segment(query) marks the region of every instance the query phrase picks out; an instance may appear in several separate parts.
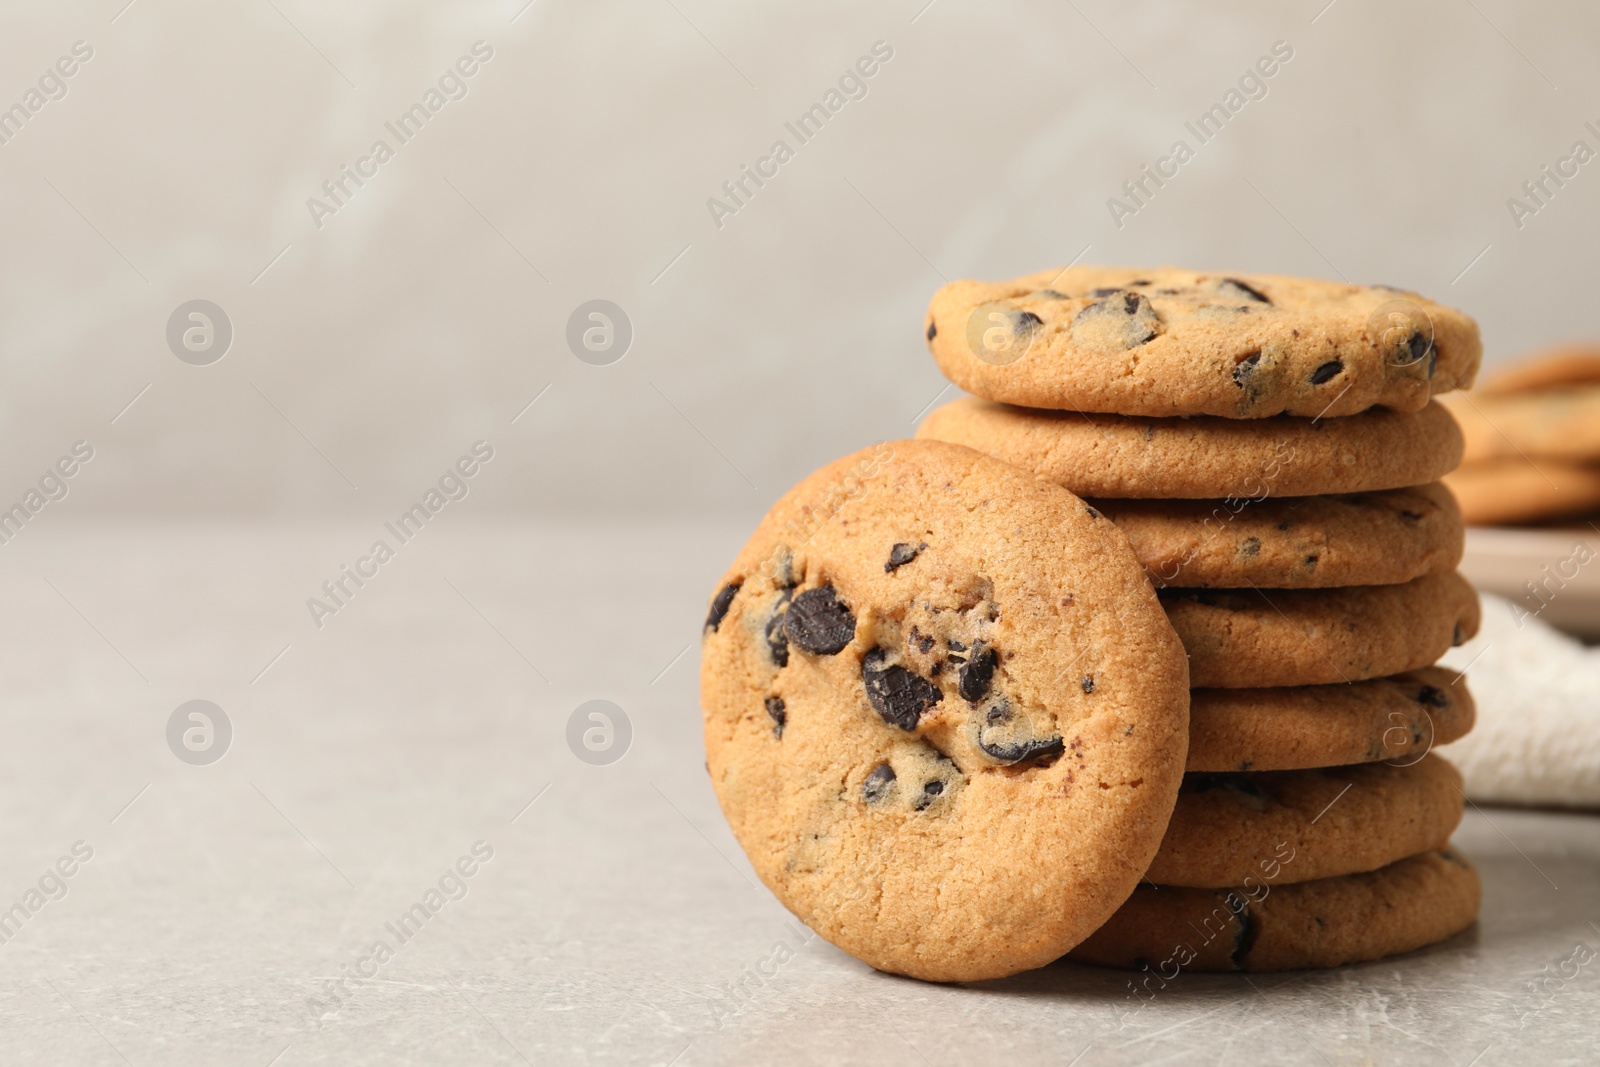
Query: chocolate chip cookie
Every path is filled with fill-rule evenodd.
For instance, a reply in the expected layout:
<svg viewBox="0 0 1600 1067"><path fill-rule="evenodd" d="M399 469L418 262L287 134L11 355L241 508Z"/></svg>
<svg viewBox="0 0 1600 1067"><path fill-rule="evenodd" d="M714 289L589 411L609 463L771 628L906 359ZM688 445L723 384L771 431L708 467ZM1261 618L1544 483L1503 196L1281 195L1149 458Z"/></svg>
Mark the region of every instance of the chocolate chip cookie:
<svg viewBox="0 0 1600 1067"><path fill-rule="evenodd" d="M1453 496L1440 483L1402 489L1348 495L1215 501L1091 500L1125 532L1155 585L1203 588L1314 588L1405 583L1424 574L1455 570L1462 557L1465 526Z"/></svg>
<svg viewBox="0 0 1600 1067"><path fill-rule="evenodd" d="M1476 387L1477 394L1494 395L1532 392L1574 385L1600 383L1600 345L1580 342L1557 346L1520 358L1510 365L1498 367L1491 373L1486 373Z"/></svg>
<svg viewBox="0 0 1600 1067"><path fill-rule="evenodd" d="M1446 405L1458 420L1464 437L1463 463L1474 463L1499 459L1539 460L1548 458L1579 462L1600 462L1600 382L1537 391L1497 395L1459 394Z"/></svg>
<svg viewBox="0 0 1600 1067"><path fill-rule="evenodd" d="M1546 458L1535 461L1513 458L1467 464L1445 477L1445 482L1459 502L1465 522L1474 525L1531 523L1582 514L1600 507L1600 464L1586 465Z"/></svg>
<svg viewBox="0 0 1600 1067"><path fill-rule="evenodd" d="M1440 756L1430 754L1411 765L1368 763L1333 768L1251 773L1197 773L1187 774L1163 842L1146 875L1156 885L1222 888L1265 882L1284 884L1372 870L1409 855L1444 846L1460 820L1464 804L1460 773Z"/></svg>
<svg viewBox="0 0 1600 1067"><path fill-rule="evenodd" d="M1469 583L1456 572L1425 575L1405 584L1309 590L1160 590L1161 601L1190 656L1191 683L1197 687L1242 688L1331 684L1357 681L1419 669L1476 634L1482 616L1479 598Z"/></svg>
<svg viewBox="0 0 1600 1067"><path fill-rule="evenodd" d="M1463 314L1408 291L1282 276L1204 273L1174 268L1070 267L996 283L963 280L945 285L934 295L923 330L940 369L961 388L987 399L1034 407L1147 416L1214 415L1233 419L1282 415L1337 417L1362 412L1376 405L1407 411L1420 410L1434 394L1472 385L1482 355L1476 322Z"/></svg>
<svg viewBox="0 0 1600 1067"><path fill-rule="evenodd" d="M1223 499L1242 500L1365 492L1432 483L1459 463L1462 449L1461 433L1450 413L1435 402L1413 413L1378 409L1343 418L1308 419L1289 416L1245 421L1213 417L1158 419L1025 409L966 397L934 409L919 427L916 436L967 445L1028 469L1084 497Z"/></svg>
<svg viewBox="0 0 1600 1067"><path fill-rule="evenodd" d="M1349 684L1249 689L1193 689L1187 770L1213 772L1304 769L1377 761L1404 764L1415 762L1434 747L1459 739L1473 727L1476 709L1463 678L1446 668L1428 667L1416 671Z"/></svg>
<svg viewBox="0 0 1600 1067"><path fill-rule="evenodd" d="M703 635L701 684L707 766L725 816L761 879L797 917L837 946L882 970L943 982L994 978L1048 963L1089 934L1125 900L1157 849L1182 778L1189 685L1184 653L1126 539L1107 518L1063 489L970 449L938 442L900 440L844 458L809 476L778 502L715 588Z"/></svg>
<svg viewBox="0 0 1600 1067"><path fill-rule="evenodd" d="M1458 852L1446 848L1407 857L1374 871L1278 886L1260 883L1223 890L1140 887L1105 925L1070 954L1069 959L1145 972L1133 992L1146 1001L1183 971L1271 971L1327 967L1397 955L1445 940L1469 927L1477 917L1482 894L1477 872Z"/></svg>

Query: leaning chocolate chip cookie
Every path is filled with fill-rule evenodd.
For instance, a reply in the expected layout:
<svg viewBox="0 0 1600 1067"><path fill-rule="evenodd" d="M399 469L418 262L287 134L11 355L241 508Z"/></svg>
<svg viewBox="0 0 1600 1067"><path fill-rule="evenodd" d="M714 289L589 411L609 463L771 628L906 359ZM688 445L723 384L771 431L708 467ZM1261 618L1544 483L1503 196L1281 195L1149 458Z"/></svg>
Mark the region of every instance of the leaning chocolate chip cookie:
<svg viewBox="0 0 1600 1067"><path fill-rule="evenodd" d="M1187 775L1162 844L1146 875L1154 884L1206 888L1290 883L1376 869L1403 857L1444 845L1462 817L1464 798L1460 773L1444 759L1431 753L1412 765L1373 763L1307 770L1218 774L1196 773Z"/></svg>
<svg viewBox="0 0 1600 1067"><path fill-rule="evenodd" d="M1404 764L1415 762L1434 747L1462 738L1475 722L1475 705L1460 674L1442 667L1429 667L1397 675L1347 684L1245 689L1196 689L1191 692L1190 742L1187 760L1188 771L1260 771L1314 768L1377 761Z"/></svg>
<svg viewBox="0 0 1600 1067"><path fill-rule="evenodd" d="M1189 652L1192 684L1198 687L1243 688L1329 684L1358 681L1421 668L1476 634L1481 618L1481 603L1471 585L1456 572L1425 575L1405 584L1310 590L1162 590L1160 595L1171 622Z"/></svg>
<svg viewBox="0 0 1600 1067"><path fill-rule="evenodd" d="M701 685L708 770L726 817L760 878L805 924L854 956L882 970L943 982L995 978L1048 963L1089 934L1127 898L1159 844L1182 776L1188 697L1185 656L1125 538L1110 521L1061 488L966 448L934 442L890 442L835 462L802 481L772 509L716 588L705 625Z"/></svg>
<svg viewBox="0 0 1600 1067"><path fill-rule="evenodd" d="M1462 435L1450 413L1436 403L1412 413L1379 409L1338 419L1276 418L1246 421L1209 417L1162 419L1031 410L966 397L934 409L918 428L917 437L963 444L1021 466L1088 498L1224 499L1233 504L1248 500L1375 491L1429 483L1456 467L1462 454Z"/></svg>
<svg viewBox="0 0 1600 1067"><path fill-rule="evenodd" d="M1453 496L1440 483L1364 494L1215 501L1091 500L1125 532L1155 585L1201 588L1317 588L1404 583L1428 573L1454 570L1462 558L1465 526Z"/></svg>
<svg viewBox="0 0 1600 1067"><path fill-rule="evenodd" d="M1141 887L1105 925L1069 955L1072 960L1143 971L1134 992L1142 1001L1151 999L1182 971L1270 971L1329 967L1401 954L1447 939L1470 926L1479 912L1481 889L1477 873L1459 853L1446 848L1401 859L1378 870L1275 887L1261 884L1224 890Z"/></svg>
<svg viewBox="0 0 1600 1067"><path fill-rule="evenodd" d="M1361 412L1376 405L1407 411L1423 409L1431 395L1472 385L1483 352L1476 323L1466 315L1408 291L1282 276L1204 273L1173 268L1071 267L993 284L966 280L947 284L934 295L924 331L939 368L962 389L987 399L1032 407L1147 416L1211 415L1232 418L1257 418L1282 414L1335 417Z"/></svg>

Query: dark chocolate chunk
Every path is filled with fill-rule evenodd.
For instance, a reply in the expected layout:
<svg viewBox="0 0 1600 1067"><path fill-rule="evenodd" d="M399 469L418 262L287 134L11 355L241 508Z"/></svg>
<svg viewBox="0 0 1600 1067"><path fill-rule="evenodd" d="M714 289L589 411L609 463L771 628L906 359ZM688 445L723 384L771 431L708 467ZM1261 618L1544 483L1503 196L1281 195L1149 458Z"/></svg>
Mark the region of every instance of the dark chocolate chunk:
<svg viewBox="0 0 1600 1067"><path fill-rule="evenodd" d="M926 339L931 342L935 337L937 333L936 323L930 321L926 334Z"/></svg>
<svg viewBox="0 0 1600 1067"><path fill-rule="evenodd" d="M822 655L833 655L844 649L854 637L856 621L849 609L839 598L831 584L805 591L794 597L785 614L784 631L789 641L808 653Z"/></svg>
<svg viewBox="0 0 1600 1067"><path fill-rule="evenodd" d="M788 591L783 591L778 598L772 614L765 626L764 633L770 657L775 666L781 668L786 666L788 661L788 639L784 629L785 616L792 596Z"/></svg>
<svg viewBox="0 0 1600 1067"><path fill-rule="evenodd" d="M1320 558L1316 555L1307 555L1304 559L1304 563L1307 568L1314 568Z"/></svg>
<svg viewBox="0 0 1600 1067"><path fill-rule="evenodd" d="M1248 299L1261 303L1269 304L1273 303L1267 296L1252 286L1240 280L1232 278L1224 278L1219 282L1218 289L1231 297Z"/></svg>
<svg viewBox="0 0 1600 1067"><path fill-rule="evenodd" d="M1104 298L1086 306L1075 317L1072 324L1075 337L1081 329L1094 341L1113 340L1125 348L1133 348L1148 342L1156 336L1159 319L1147 298L1141 294L1129 291L1112 290Z"/></svg>
<svg viewBox="0 0 1600 1067"><path fill-rule="evenodd" d="M931 683L903 667L886 663L887 653L881 648L873 648L862 660L862 678L869 703L884 721L907 731L914 730L922 714L942 700L942 692Z"/></svg>
<svg viewBox="0 0 1600 1067"><path fill-rule="evenodd" d="M966 646L958 640L950 638L946 640L946 647L952 651L961 652L966 652Z"/></svg>
<svg viewBox="0 0 1600 1067"><path fill-rule="evenodd" d="M1283 521L1277 524L1277 529L1280 531L1288 531L1290 528L1290 523L1287 521Z"/></svg>
<svg viewBox="0 0 1600 1067"><path fill-rule="evenodd" d="M1259 928L1251 913L1248 902L1241 894L1229 892L1225 898L1238 923L1238 927L1235 938L1235 946L1230 958L1236 967L1242 967L1255 943L1259 932Z"/></svg>
<svg viewBox="0 0 1600 1067"><path fill-rule="evenodd" d="M1012 765L1026 760L1047 757L1059 757L1064 751L1064 743L1059 735L1043 738L1035 736L1031 723L1024 717L1018 716L1007 700L1002 697L988 708L974 716L975 739L979 748L998 763Z"/></svg>
<svg viewBox="0 0 1600 1067"><path fill-rule="evenodd" d="M1245 355L1236 365L1232 374L1235 384L1242 388L1246 387L1249 379L1251 378L1258 366L1261 354L1259 351Z"/></svg>
<svg viewBox="0 0 1600 1067"><path fill-rule="evenodd" d="M1086 505L1085 511L1091 518L1098 519L1100 516L1100 512L1094 508Z"/></svg>
<svg viewBox="0 0 1600 1067"><path fill-rule="evenodd" d="M786 710L784 701L778 696L768 696L764 702L765 710L774 723L774 736L781 739L786 721Z"/></svg>
<svg viewBox="0 0 1600 1067"><path fill-rule="evenodd" d="M922 653L926 654L931 652L936 640L930 635L921 634L914 625L911 635L911 641Z"/></svg>
<svg viewBox="0 0 1600 1067"><path fill-rule="evenodd" d="M979 742L979 746L988 756L1005 765L1013 765L1027 760L1060 755L1064 752L1064 741L1059 735L1048 738L1012 743Z"/></svg>
<svg viewBox="0 0 1600 1067"><path fill-rule="evenodd" d="M1324 384L1341 373L1344 368L1341 360L1331 360L1319 366L1311 375L1309 379L1310 383L1314 385Z"/></svg>
<svg viewBox="0 0 1600 1067"><path fill-rule="evenodd" d="M1418 693L1416 699L1421 703L1436 708L1447 708L1450 704L1449 696L1443 691L1431 685L1424 685Z"/></svg>
<svg viewBox="0 0 1600 1067"><path fill-rule="evenodd" d="M1431 352L1433 348L1432 339L1419 332L1412 334L1407 343L1407 349L1410 363L1415 363Z"/></svg>
<svg viewBox="0 0 1600 1067"><path fill-rule="evenodd" d="M862 786L862 797L868 804L878 804L887 800L893 789L897 774L889 764L885 763L874 768L865 779Z"/></svg>
<svg viewBox="0 0 1600 1067"><path fill-rule="evenodd" d="M1119 287L1105 287L1092 290L1088 296L1099 299L1107 297L1122 291Z"/></svg>
<svg viewBox="0 0 1600 1067"><path fill-rule="evenodd" d="M922 550L928 545L924 542L917 545L913 545L909 543L897 543L893 545L887 561L884 566L885 572L892 572L914 560Z"/></svg>
<svg viewBox="0 0 1600 1067"><path fill-rule="evenodd" d="M736 595L739 591L742 583L730 583L721 589L712 602L705 624L704 629L715 632L727 614Z"/></svg>
<svg viewBox="0 0 1600 1067"><path fill-rule="evenodd" d="M1128 287L1134 287L1147 286L1153 283L1147 279L1139 279L1128 282Z"/></svg>
<svg viewBox="0 0 1600 1067"><path fill-rule="evenodd" d="M937 779L924 783L922 794L913 806L915 811L922 811L928 808L944 792L944 782Z"/></svg>
<svg viewBox="0 0 1600 1067"><path fill-rule="evenodd" d="M965 663L960 668L958 678L958 691L962 697L970 702L976 702L982 699L989 691L997 661L995 649L980 641L975 643L971 654Z"/></svg>
<svg viewBox="0 0 1600 1067"><path fill-rule="evenodd" d="M1086 694L1092 694L1095 690L1095 682L1092 675L1087 675L1082 678L1080 685L1082 690Z"/></svg>

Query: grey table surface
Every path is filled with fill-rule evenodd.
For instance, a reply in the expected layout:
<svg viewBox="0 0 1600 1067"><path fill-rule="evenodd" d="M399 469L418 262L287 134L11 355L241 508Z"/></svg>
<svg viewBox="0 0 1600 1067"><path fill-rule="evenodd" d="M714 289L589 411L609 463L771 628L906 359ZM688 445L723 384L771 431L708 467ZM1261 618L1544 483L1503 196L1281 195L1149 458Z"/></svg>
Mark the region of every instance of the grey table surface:
<svg viewBox="0 0 1600 1067"><path fill-rule="evenodd" d="M1247 977L1183 974L1141 1008L1121 973L1066 964L978 986L935 986L878 974L805 932L760 885L722 821L702 765L697 706L697 637L705 596L748 530L748 521L509 521L484 518L444 512L317 627L305 602L384 535L380 519L309 523L58 521L28 527L0 559L4 737L0 908L13 918L0 952L0 1059L7 1063L163 1064L570 1063L1155 1064L1159 1063L1410 1064L1594 1063L1600 1060L1600 961L1581 964L1600 943L1600 817L1571 813L1470 809L1455 841L1478 863L1486 889L1480 924L1448 943L1398 959L1322 972ZM180 761L166 740L174 709L195 698L215 702L233 728L225 756L205 766ZM606 766L582 763L567 744L568 718L590 699L614 701L632 726L624 754ZM429 917L404 941L390 928L417 903Z"/></svg>

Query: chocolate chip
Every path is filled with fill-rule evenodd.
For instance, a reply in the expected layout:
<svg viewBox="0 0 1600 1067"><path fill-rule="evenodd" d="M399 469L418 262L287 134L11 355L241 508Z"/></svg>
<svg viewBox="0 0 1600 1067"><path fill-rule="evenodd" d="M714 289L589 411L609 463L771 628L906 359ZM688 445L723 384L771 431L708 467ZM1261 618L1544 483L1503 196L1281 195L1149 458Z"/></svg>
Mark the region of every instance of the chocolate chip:
<svg viewBox="0 0 1600 1067"><path fill-rule="evenodd" d="M1147 286L1153 283L1147 279L1138 279L1128 283L1128 287L1134 287Z"/></svg>
<svg viewBox="0 0 1600 1067"><path fill-rule="evenodd" d="M1031 723L1026 717L1017 715L1009 701L1002 697L971 720L974 740L981 751L1000 764L1012 765L1026 760L1060 756L1064 751L1064 743L1059 735L1042 738L1036 736Z"/></svg>
<svg viewBox="0 0 1600 1067"><path fill-rule="evenodd" d="M987 695L990 688L997 661L995 650L980 640L974 644L971 655L960 669L958 677L958 690L961 696L970 702L977 702Z"/></svg>
<svg viewBox="0 0 1600 1067"><path fill-rule="evenodd" d="M742 583L730 583L722 588L713 600L705 624L704 629L715 632L727 614L734 598L739 591Z"/></svg>
<svg viewBox="0 0 1600 1067"><path fill-rule="evenodd" d="M1120 287L1106 287L1104 288L1098 288L1090 291L1089 296L1095 298L1104 298L1113 295L1122 291Z"/></svg>
<svg viewBox="0 0 1600 1067"><path fill-rule="evenodd" d="M1100 347L1131 348L1144 344L1156 336L1159 319L1147 298L1141 294L1129 291L1113 290L1103 298L1086 306L1073 318L1072 331L1075 340Z"/></svg>
<svg viewBox="0 0 1600 1067"><path fill-rule="evenodd" d="M874 768L865 779L862 786L863 800L869 804L880 804L887 800L893 790L897 775L889 764L885 763Z"/></svg>
<svg viewBox="0 0 1600 1067"><path fill-rule="evenodd" d="M1101 513L1094 508L1086 505L1085 510L1086 514L1093 519L1098 519Z"/></svg>
<svg viewBox="0 0 1600 1067"><path fill-rule="evenodd" d="M884 721L906 731L914 730L923 713L941 701L943 693L931 683L903 667L886 663L888 653L881 648L873 648L862 660L862 678L869 703Z"/></svg>
<svg viewBox="0 0 1600 1067"><path fill-rule="evenodd" d="M791 594L785 590L779 596L775 604L772 616L767 621L764 630L769 656L774 665L780 668L785 667L788 661L788 639L784 629L785 615L791 599Z"/></svg>
<svg viewBox="0 0 1600 1067"><path fill-rule="evenodd" d="M1432 339L1419 332L1412 334L1407 343L1407 349L1409 356L1409 362L1413 363L1419 361L1433 349Z"/></svg>
<svg viewBox="0 0 1600 1067"><path fill-rule="evenodd" d="M936 640L930 635L921 634L915 626L912 627L911 640L922 653L926 654L931 652Z"/></svg>
<svg viewBox="0 0 1600 1067"><path fill-rule="evenodd" d="M966 651L966 646L958 640L951 638L946 640L946 644L947 648L953 651L960 652Z"/></svg>
<svg viewBox="0 0 1600 1067"><path fill-rule="evenodd" d="M1061 300L1070 299L1067 295L1056 290L1052 289L1045 289L1037 292L1037 295L1052 299Z"/></svg>
<svg viewBox="0 0 1600 1067"><path fill-rule="evenodd" d="M1307 555L1304 559L1304 565L1308 568L1314 568L1320 558L1316 555Z"/></svg>
<svg viewBox="0 0 1600 1067"><path fill-rule="evenodd" d="M1287 521L1283 521L1277 524L1277 529L1280 531L1288 531L1290 528L1290 523Z"/></svg>
<svg viewBox="0 0 1600 1067"><path fill-rule="evenodd" d="M1082 690L1086 694L1090 694L1094 692L1096 687L1094 679L1092 675L1087 675L1082 678L1080 685Z"/></svg>
<svg viewBox="0 0 1600 1067"><path fill-rule="evenodd" d="M764 702L765 710L774 723L774 736L781 739L786 721L786 713L785 702L778 696L768 696Z"/></svg>
<svg viewBox="0 0 1600 1067"><path fill-rule="evenodd" d="M1424 516L1420 513L1409 510L1402 510L1401 514L1408 520L1413 522L1420 521Z"/></svg>
<svg viewBox="0 0 1600 1067"><path fill-rule="evenodd" d="M1239 360L1232 373L1235 384L1242 388L1247 387L1248 381L1257 369L1261 355L1259 351L1248 354Z"/></svg>
<svg viewBox="0 0 1600 1067"><path fill-rule="evenodd" d="M931 342L935 337L937 333L936 323L930 321L926 333L926 339Z"/></svg>
<svg viewBox="0 0 1600 1067"><path fill-rule="evenodd" d="M897 543L893 545L887 561L884 566L885 572L892 572L914 560L927 546L925 542L914 546L909 543Z"/></svg>
<svg viewBox="0 0 1600 1067"><path fill-rule="evenodd" d="M824 585L796 595L785 614L784 629L787 639L805 652L821 655L833 655L844 649L854 637L856 621L849 608L839 599L832 585Z"/></svg>
<svg viewBox="0 0 1600 1067"><path fill-rule="evenodd" d="M1310 383L1314 385L1324 384L1342 372L1343 368L1342 362L1338 360L1331 360L1318 367L1311 375L1309 379Z"/></svg>
<svg viewBox="0 0 1600 1067"><path fill-rule="evenodd" d="M1238 923L1238 927L1235 937L1235 946L1230 958L1236 967L1242 967L1256 941L1259 931L1258 926L1252 915L1248 903L1242 895L1231 892L1224 898Z"/></svg>
<svg viewBox="0 0 1600 1067"><path fill-rule="evenodd" d="M1240 544L1240 553L1247 557L1253 557L1259 555L1261 544L1259 538L1254 537L1250 537Z"/></svg>
<svg viewBox="0 0 1600 1067"><path fill-rule="evenodd" d="M1459 646L1465 642L1466 636L1460 624L1458 623L1453 626L1452 643L1453 646Z"/></svg>
<svg viewBox="0 0 1600 1067"><path fill-rule="evenodd" d="M1218 289L1231 297L1248 299L1261 303L1269 304L1273 303L1267 296L1252 286L1240 280L1231 278L1224 278L1219 282Z"/></svg>
<svg viewBox="0 0 1600 1067"><path fill-rule="evenodd" d="M1449 696L1443 691L1431 685L1424 685L1419 691L1415 699L1419 702L1432 707L1441 709L1450 706Z"/></svg>

